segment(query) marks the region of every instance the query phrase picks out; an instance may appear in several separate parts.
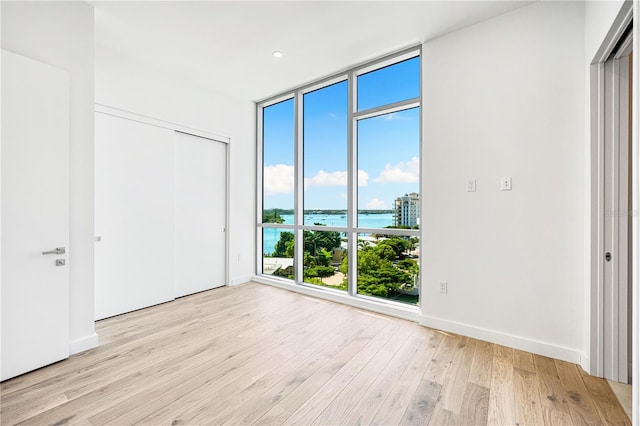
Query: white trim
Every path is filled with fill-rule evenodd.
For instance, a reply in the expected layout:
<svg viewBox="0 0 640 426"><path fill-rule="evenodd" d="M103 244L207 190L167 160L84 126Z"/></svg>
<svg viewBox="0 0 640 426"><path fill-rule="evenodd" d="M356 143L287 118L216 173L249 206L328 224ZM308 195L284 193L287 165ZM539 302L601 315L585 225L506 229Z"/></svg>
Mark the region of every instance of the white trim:
<svg viewBox="0 0 640 426"><path fill-rule="evenodd" d="M378 302L369 298L354 297L328 289L318 288L286 282L261 276L253 276L252 281L303 294L371 311L403 319L418 322L420 314L418 307L406 306L406 307L386 302Z"/></svg>
<svg viewBox="0 0 640 426"><path fill-rule="evenodd" d="M253 275L242 275L244 276L235 277L230 279L228 287L229 286L235 286L244 284L250 282L252 279Z"/></svg>
<svg viewBox="0 0 640 426"><path fill-rule="evenodd" d="M589 373L590 364L590 360L587 354L583 352L581 354L581 359L579 364L585 372Z"/></svg>
<svg viewBox="0 0 640 426"><path fill-rule="evenodd" d="M632 291L633 295L632 316L632 393L632 421L634 425L640 424L640 344L639 340L640 332L640 271L638 257L640 248L638 215L634 214L632 218L632 251L633 255L632 274ZM635 26L633 33L633 70L632 83L633 91L632 108L633 112L632 121L632 177L634 184L632 199L632 210L637 213L640 206L639 192L640 188L640 173L639 169L640 163L640 42L640 31L638 31L638 23L640 23L640 2L636 0L633 4L633 19Z"/></svg>
<svg viewBox="0 0 640 426"><path fill-rule="evenodd" d="M603 376L604 321L603 317L604 307L604 273L603 269L604 261L604 218L602 214L604 207L604 142L605 138L604 93L604 63L591 65L590 77L591 107L591 191L591 257L590 302L591 320L589 324L591 340L589 350L591 363L588 372L599 377Z"/></svg>
<svg viewBox="0 0 640 426"><path fill-rule="evenodd" d="M229 138L229 142L225 146L225 170L226 174L225 179L226 179L225 186L225 280L226 286L230 284L231 255L230 252L230 219L231 211L230 207L231 175L231 149L232 145Z"/></svg>
<svg viewBox="0 0 640 426"><path fill-rule="evenodd" d="M523 337L452 321L432 316L420 315L419 324L432 328L444 331L458 334L484 341L509 347L557 359L573 363L581 363L587 356L578 350L530 339Z"/></svg>
<svg viewBox="0 0 640 426"><path fill-rule="evenodd" d="M92 335L77 339L69 342L69 351L70 355L78 354L79 353L95 348L99 346L99 336L94 332Z"/></svg>
<svg viewBox="0 0 640 426"><path fill-rule="evenodd" d="M180 132L228 144L230 141L230 137L225 135L191 127L177 123L167 121L153 117L144 115L118 108L98 103L95 103L95 112L130 120L158 127Z"/></svg>

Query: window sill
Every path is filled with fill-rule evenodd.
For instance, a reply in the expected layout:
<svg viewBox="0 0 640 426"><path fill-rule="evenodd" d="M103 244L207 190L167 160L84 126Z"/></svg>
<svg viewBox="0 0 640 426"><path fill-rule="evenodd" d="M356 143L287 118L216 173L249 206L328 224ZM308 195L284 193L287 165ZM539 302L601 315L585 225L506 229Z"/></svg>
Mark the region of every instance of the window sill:
<svg viewBox="0 0 640 426"><path fill-rule="evenodd" d="M334 290L321 288L316 288L311 286L296 284L289 281L281 280L262 275L257 275L252 277L252 281L296 292L310 296L332 301L382 314L388 315L407 320L418 322L421 312L419 306L405 306L397 302L379 302L367 297L351 297L345 293Z"/></svg>

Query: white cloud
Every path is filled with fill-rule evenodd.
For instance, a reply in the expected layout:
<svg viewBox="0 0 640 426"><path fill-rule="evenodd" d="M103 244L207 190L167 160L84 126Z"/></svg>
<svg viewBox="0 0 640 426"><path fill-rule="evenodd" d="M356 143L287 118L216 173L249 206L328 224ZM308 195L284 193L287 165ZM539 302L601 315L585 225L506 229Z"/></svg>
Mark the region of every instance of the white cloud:
<svg viewBox="0 0 640 426"><path fill-rule="evenodd" d="M382 209L388 207L386 202L377 198L373 197L368 203L367 201L366 208L369 209Z"/></svg>
<svg viewBox="0 0 640 426"><path fill-rule="evenodd" d="M368 180L369 176L368 173L363 170L358 170L358 186L367 186L368 184Z"/></svg>
<svg viewBox="0 0 640 426"><path fill-rule="evenodd" d="M375 182L382 183L414 183L419 181L419 157L413 157L407 162L401 162L394 165L386 164L384 170L382 170L379 176L374 179Z"/></svg>
<svg viewBox="0 0 640 426"><path fill-rule="evenodd" d="M325 172L324 170L320 170L316 175L310 178L305 178L304 183L306 189L311 186L347 186L347 172L345 171ZM367 186L369 177L368 173L362 170L358 170L358 186Z"/></svg>
<svg viewBox="0 0 640 426"><path fill-rule="evenodd" d="M294 166L281 164L270 166L266 166L264 169L264 195L288 194L294 192Z"/></svg>
<svg viewBox="0 0 640 426"><path fill-rule="evenodd" d="M305 188L308 188L310 186L345 186L347 183L347 172L345 171L325 172L324 170L320 170L316 175L310 178L305 178Z"/></svg>

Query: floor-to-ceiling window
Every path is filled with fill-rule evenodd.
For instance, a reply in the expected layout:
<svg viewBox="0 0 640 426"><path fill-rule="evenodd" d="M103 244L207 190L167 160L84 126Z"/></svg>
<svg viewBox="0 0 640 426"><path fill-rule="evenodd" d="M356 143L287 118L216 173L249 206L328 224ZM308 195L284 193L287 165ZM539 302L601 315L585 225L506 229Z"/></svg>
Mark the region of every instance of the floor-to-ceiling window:
<svg viewBox="0 0 640 426"><path fill-rule="evenodd" d="M372 298L417 305L419 301L420 247L420 50L415 48L358 67L258 104L258 149L260 166L258 236L260 251L258 272L266 276L363 298Z"/></svg>

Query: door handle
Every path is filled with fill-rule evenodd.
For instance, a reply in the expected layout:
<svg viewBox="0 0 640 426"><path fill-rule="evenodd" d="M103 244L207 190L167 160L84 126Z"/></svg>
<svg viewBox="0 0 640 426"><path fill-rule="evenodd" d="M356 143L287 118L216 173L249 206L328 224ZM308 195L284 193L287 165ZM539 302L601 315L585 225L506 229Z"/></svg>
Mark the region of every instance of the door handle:
<svg viewBox="0 0 640 426"><path fill-rule="evenodd" d="M54 255L58 255L65 254L66 252L65 247L58 247L53 250L48 251L44 251L43 250L42 255L49 255L53 254Z"/></svg>

